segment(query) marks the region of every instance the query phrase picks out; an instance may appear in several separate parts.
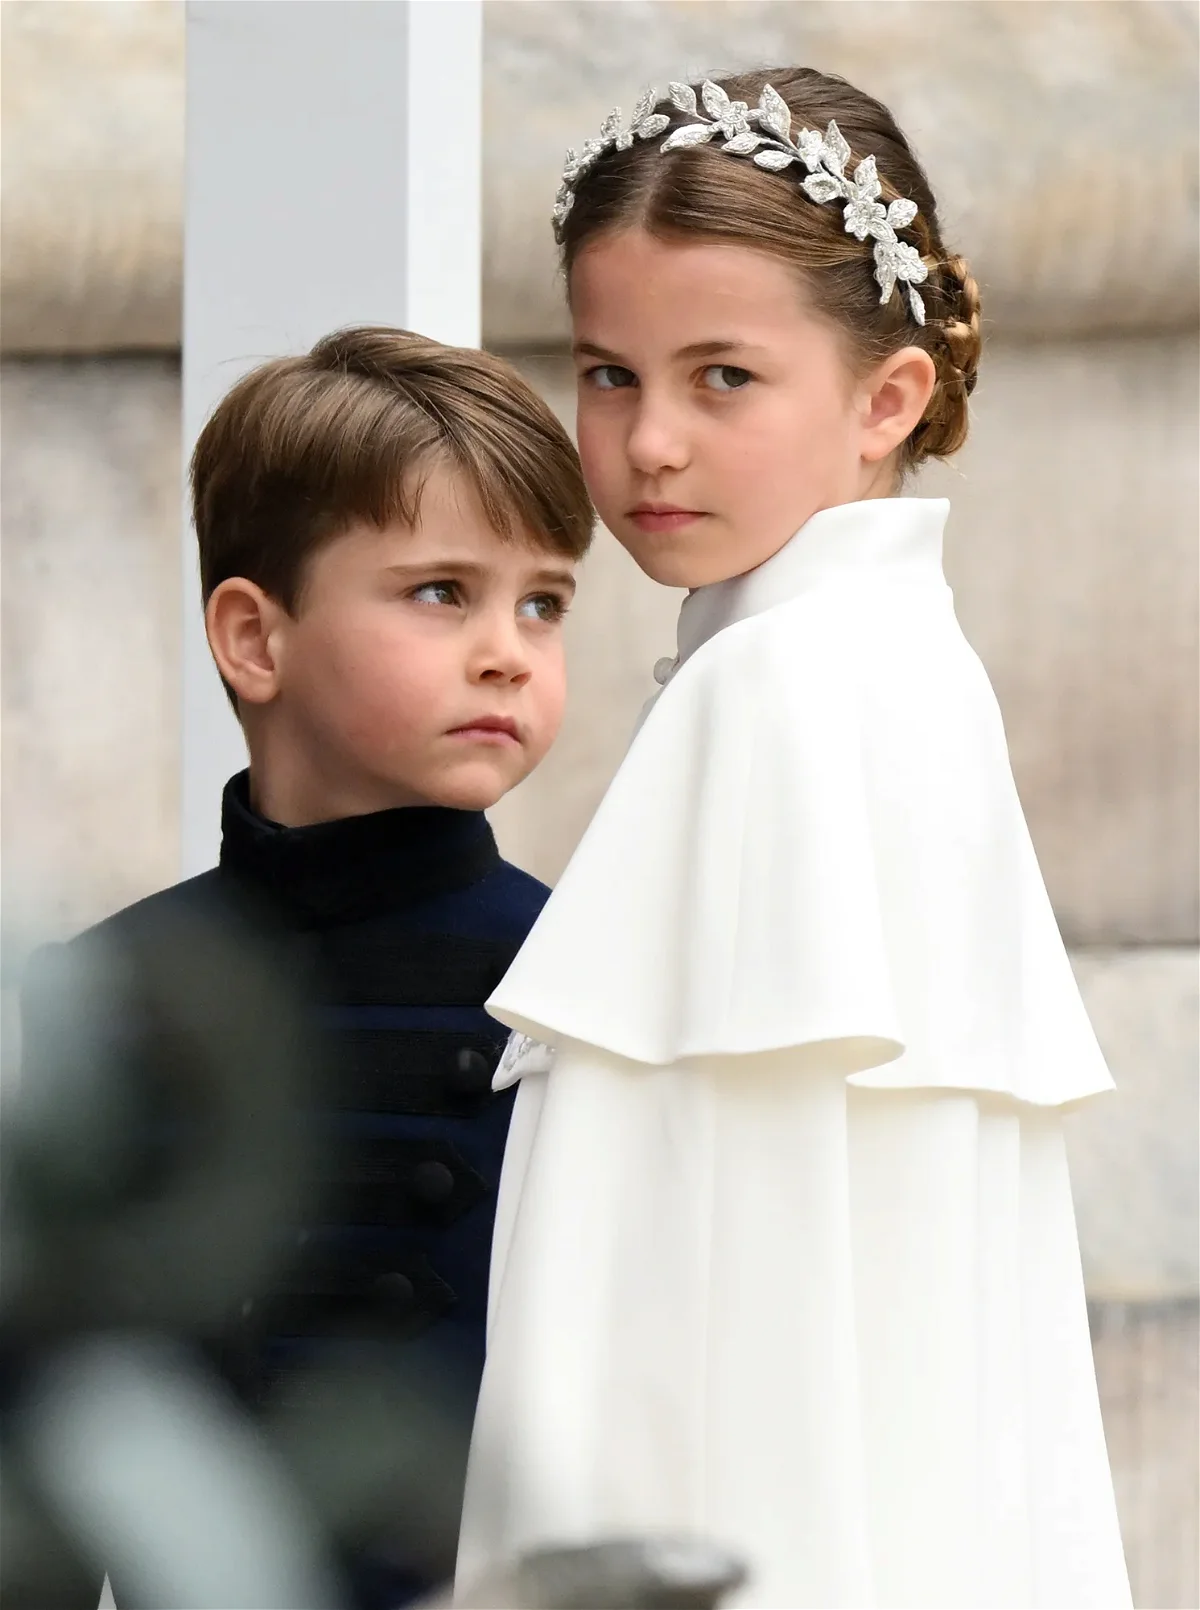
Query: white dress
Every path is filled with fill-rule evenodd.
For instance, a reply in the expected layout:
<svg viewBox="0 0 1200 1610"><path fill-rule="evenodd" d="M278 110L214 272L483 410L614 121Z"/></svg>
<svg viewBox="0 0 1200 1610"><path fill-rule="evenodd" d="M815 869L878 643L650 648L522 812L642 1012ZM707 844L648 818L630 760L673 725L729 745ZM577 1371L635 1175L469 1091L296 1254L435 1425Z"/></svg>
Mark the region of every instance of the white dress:
<svg viewBox="0 0 1200 1610"><path fill-rule="evenodd" d="M488 1355L474 1434L459 1563L462 1582L531 1546L621 1533L698 1532L741 1553L752 1578L735 1603L757 1607L1101 1607L1131 1603L1098 1404L1061 1124L1063 1106L1112 1088L1052 915L1014 787L998 708L982 667L961 634L940 563L945 502L899 498L823 510L757 572L689 595L680 618L679 657L577 852L488 1010L518 1032L497 1081L521 1080L501 1187L494 1252Z"/></svg>

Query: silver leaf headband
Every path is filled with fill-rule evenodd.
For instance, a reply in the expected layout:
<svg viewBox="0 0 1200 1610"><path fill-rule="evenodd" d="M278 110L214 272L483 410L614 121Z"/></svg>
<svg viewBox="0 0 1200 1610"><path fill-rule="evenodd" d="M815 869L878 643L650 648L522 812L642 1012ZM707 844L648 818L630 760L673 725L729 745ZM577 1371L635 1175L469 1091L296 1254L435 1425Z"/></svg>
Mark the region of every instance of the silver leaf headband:
<svg viewBox="0 0 1200 1610"><path fill-rule="evenodd" d="M846 230L862 242L869 234L874 240L874 276L881 289L880 303L890 300L898 281L903 283L911 315L919 325L925 323L924 303L914 287L927 279L928 270L916 248L899 240L896 231L911 224L919 209L913 201L899 198L884 207L874 155L863 158L848 178L844 170L852 152L834 121L823 134L803 128L792 136L790 108L771 84L763 88L757 109L730 99L722 87L706 80L700 89L705 115L698 108L695 92L686 84L670 82L667 95L675 108L694 120L675 129L661 145L662 153L723 139L719 149L734 156L752 155L756 166L777 173L798 162L808 170L801 189L816 203L842 202ZM586 141L580 153L568 150L553 213L555 236L561 243L565 221L573 206L575 184L607 150L627 150L635 139L653 139L670 127L670 116L655 111L661 97L651 88L638 100L628 126L623 128L619 109L608 114L597 138Z"/></svg>

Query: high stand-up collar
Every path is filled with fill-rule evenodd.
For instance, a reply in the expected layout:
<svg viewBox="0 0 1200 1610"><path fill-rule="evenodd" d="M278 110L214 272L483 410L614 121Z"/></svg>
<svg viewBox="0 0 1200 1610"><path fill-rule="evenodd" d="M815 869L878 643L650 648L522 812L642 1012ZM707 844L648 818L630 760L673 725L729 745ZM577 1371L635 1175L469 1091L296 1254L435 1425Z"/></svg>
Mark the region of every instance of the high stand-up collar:
<svg viewBox="0 0 1200 1610"><path fill-rule="evenodd" d="M318 925L365 918L473 884L494 868L501 858L484 813L436 807L404 807L295 828L271 822L251 808L248 771L230 779L223 793L221 866L265 890L299 921Z"/></svg>
<svg viewBox="0 0 1200 1610"><path fill-rule="evenodd" d="M749 573L693 590L683 603L678 624L678 657L674 669L723 628L777 606L817 585L870 574L901 573L943 585L942 540L950 503L943 499L894 498L862 500L819 511L773 556Z"/></svg>

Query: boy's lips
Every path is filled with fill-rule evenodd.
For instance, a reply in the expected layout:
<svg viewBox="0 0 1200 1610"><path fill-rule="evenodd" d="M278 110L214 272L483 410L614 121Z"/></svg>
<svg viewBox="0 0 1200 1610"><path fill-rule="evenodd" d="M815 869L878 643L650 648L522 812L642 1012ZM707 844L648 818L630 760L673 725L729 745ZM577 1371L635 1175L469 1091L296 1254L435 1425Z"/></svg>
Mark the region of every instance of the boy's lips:
<svg viewBox="0 0 1200 1610"><path fill-rule="evenodd" d="M512 718L496 716L480 716L450 730L449 735L477 742L504 745L519 744L521 740L518 725Z"/></svg>
<svg viewBox="0 0 1200 1610"><path fill-rule="evenodd" d="M629 511L628 517L642 530L648 532L664 532L677 530L704 517L704 511L684 508L673 504L645 502L636 506Z"/></svg>

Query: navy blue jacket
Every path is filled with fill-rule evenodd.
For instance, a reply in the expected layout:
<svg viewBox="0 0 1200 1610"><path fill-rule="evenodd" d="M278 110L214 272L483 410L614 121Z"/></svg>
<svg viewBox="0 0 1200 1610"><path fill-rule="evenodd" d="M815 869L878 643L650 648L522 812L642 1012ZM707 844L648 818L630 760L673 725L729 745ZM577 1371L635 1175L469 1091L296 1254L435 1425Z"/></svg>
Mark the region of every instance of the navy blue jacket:
<svg viewBox="0 0 1200 1610"><path fill-rule="evenodd" d="M270 824L250 807L246 772L224 789L220 866L119 913L88 933L115 941L166 911L256 910L273 944L286 947L310 999L314 1037L324 1047L324 1080L305 1117L316 1129L320 1208L293 1227L295 1253L278 1290L256 1297L222 1343L221 1365L238 1394L257 1411L303 1387L305 1371L328 1341L361 1334L419 1348L455 1382L469 1412L482 1372L489 1258L497 1187L514 1092L492 1093L490 1080L507 1035L482 1006L518 950L549 893L542 884L502 860L483 814L434 808L399 809L296 829ZM430 1586L425 1570L364 1550L349 1559L356 1604L368 1610L397 1605Z"/></svg>

